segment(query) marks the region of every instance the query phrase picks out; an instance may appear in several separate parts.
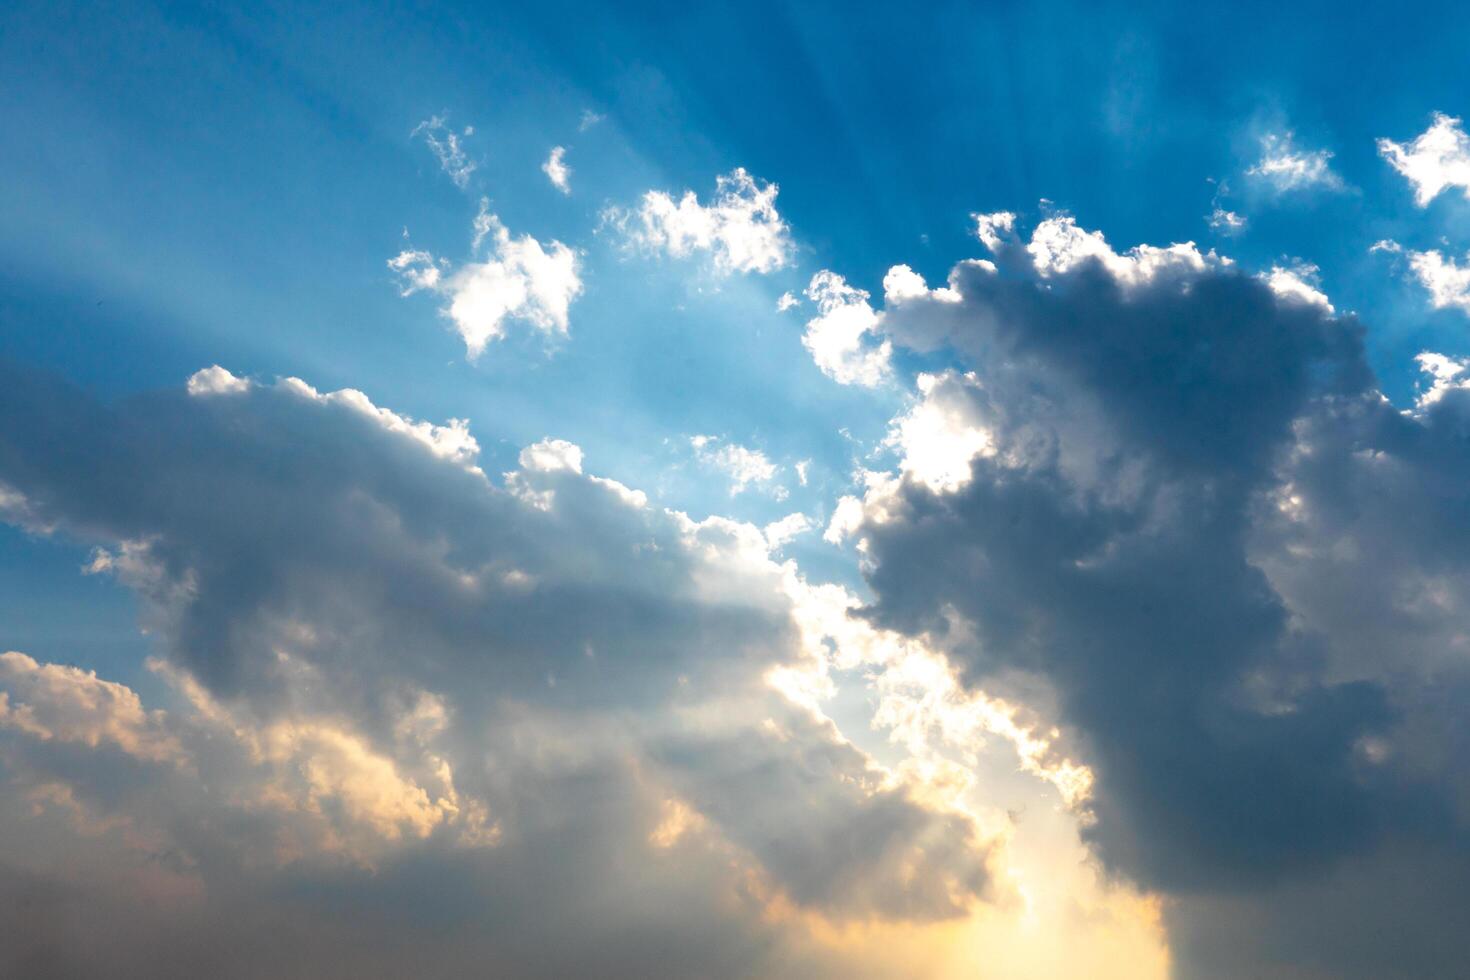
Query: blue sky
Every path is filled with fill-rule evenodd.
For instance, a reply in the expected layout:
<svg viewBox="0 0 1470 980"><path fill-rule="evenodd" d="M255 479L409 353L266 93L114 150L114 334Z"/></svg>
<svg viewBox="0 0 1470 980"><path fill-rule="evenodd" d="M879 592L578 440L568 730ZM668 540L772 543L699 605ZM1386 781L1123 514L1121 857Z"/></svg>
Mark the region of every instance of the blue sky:
<svg viewBox="0 0 1470 980"><path fill-rule="evenodd" d="M0 474L0 649L93 671L186 714L308 728L307 716L356 719L336 735L388 753L384 705L411 681L436 698L464 666L446 654L440 674L380 666L351 703L285 707L247 667L283 635L348 636L337 616L381 589L406 604L371 636L423 643L548 643L533 612L496 629L406 601L414 576L387 561L381 578L327 598L298 575L342 576L379 559L297 557L290 542L223 573L233 532L258 526L261 542L316 513L303 499L378 453L340 492L375 494L417 544L490 569L503 549L602 598L622 591L613 571L590 586L549 551L624 540L626 515L566 503L613 480L652 501L629 582L663 583L675 565L700 588L681 598L713 617L786 568L783 617L816 617L815 587L839 586L881 641L827 624L820 669L788 650L749 661L805 673L799 697L863 761L917 781L885 805L935 821L940 768L960 766L987 871L942 887L1020 918L977 918L930 974L962 973L975 948L999 943L997 976L1040 976L1109 951L1184 976L1346 975L1303 935L1377 914L1400 856L1464 846L1463 816L1422 834L1389 813L1456 811L1459 770L1328 781L1352 752L1435 759L1450 737L1417 709L1435 683L1459 684L1466 574L1454 551L1464 447L1453 438L1470 344L1470 147L1456 118L1470 112L1466 8L1253 4L1204 9L1152 4L702 5L553 3L418 6L18 4L0 35L0 359L14 385ZM1149 719L1150 703L1057 652L1096 644L1121 674L1155 672L1179 712L1150 720L1221 772L1254 771L1276 740L1320 747L1254 783L1153 782L1156 746L1110 712ZM879 946L892 922L954 919L867 868L770 883L795 920L858 914ZM1185 833L1200 798L1272 793L1276 781L1362 806L1364 828L1268 825L1253 842ZM783 851L722 811L713 761L692 777L640 742L671 773L663 806L771 869ZM767 951L762 969L705 964L711 976L849 969L809 921L774 936L712 915L701 927ZM1124 925L1038 944L1007 876L1046 880ZM477 465L511 505L489 514L463 504L459 476L410 467L387 437L341 421L343 388L363 392L392 438L419 438L438 466ZM1208 696L1168 665L1180 631L1159 608L1200 609L1196 623L1273 623L1207 653ZM717 547L728 582L708 587L700 536L799 517L752 570ZM995 744L978 756L936 715L921 749L891 711L949 699ZM1323 866L1301 857L1336 835L1322 860L1375 897L1298 924ZM1302 926L1242 967L1229 950L1259 915ZM1102 584L1051 576L1047 555L1120 563ZM1358 646L1379 632L1406 639L1413 683ZM870 325L825 362L820 334L832 311ZM1057 730L1044 752L985 713L992 695L1017 709L1026 733ZM989 821L1031 807L1049 814L1010 834L1010 865ZM1425 926L1417 961L1429 976L1455 944ZM490 339L477 354L452 308L463 298ZM1400 578L1366 599L1374 548ZM1239 722L1240 698L1301 731ZM1075 763L1097 781L1091 796L1057 792ZM1306 863L1299 908L1277 883ZM200 887L261 901L229 875ZM353 890L306 867L298 887ZM1232 741L1203 719L1273 734ZM825 272L870 295L821 293ZM474 452L448 446L456 431L449 420L466 420ZM222 494L216 475L236 474L254 493ZM1392 458L1399 482L1353 467ZM387 861L376 846L346 852L366 868ZM848 879L858 913L824 891ZM1232 581L1206 598L1177 583ZM324 652L313 671L358 671ZM267 600L269 574L300 591ZM205 711L187 679L200 680L219 710ZM1194 243L1158 259L1133 247ZM35 760L10 765L44 787Z"/></svg>

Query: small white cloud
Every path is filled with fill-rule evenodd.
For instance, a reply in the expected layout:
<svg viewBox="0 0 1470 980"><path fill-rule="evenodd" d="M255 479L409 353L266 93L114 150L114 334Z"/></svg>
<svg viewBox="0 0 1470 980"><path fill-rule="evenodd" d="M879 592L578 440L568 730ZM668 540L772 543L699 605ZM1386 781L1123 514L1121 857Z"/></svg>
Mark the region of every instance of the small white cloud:
<svg viewBox="0 0 1470 980"><path fill-rule="evenodd" d="M1213 211L1207 220L1209 227L1218 233L1226 235L1234 235L1243 232L1247 224L1247 218L1233 211L1217 207Z"/></svg>
<svg viewBox="0 0 1470 980"><path fill-rule="evenodd" d="M841 276L824 269L814 276L805 293L817 305L818 315L808 322L803 342L822 371L841 384L874 387L884 383L890 376L891 342L885 339L875 345L868 337L877 335L878 316L869 303L866 291L849 286Z"/></svg>
<svg viewBox="0 0 1470 980"><path fill-rule="evenodd" d="M793 466L799 483L802 487L808 485L809 471L811 464L811 459L804 459L799 461Z"/></svg>
<svg viewBox="0 0 1470 980"><path fill-rule="evenodd" d="M677 202L665 191L648 191L635 213L611 208L604 216L609 223L621 229L631 244L682 259L698 252L709 253L716 273L767 273L787 266L793 247L789 228L776 210L777 184L759 182L741 167L726 175L718 177L715 196L708 205L701 205L694 191L687 191Z"/></svg>
<svg viewBox="0 0 1470 980"><path fill-rule="evenodd" d="M605 120L605 115L597 113L590 109L584 109L580 118L578 128L579 132L584 132Z"/></svg>
<svg viewBox="0 0 1470 980"><path fill-rule="evenodd" d="M1462 127L1460 119L1436 111L1430 128L1406 145L1384 138L1377 140L1378 151L1388 163L1414 186L1416 205L1424 208L1447 187L1459 187L1470 201L1470 139Z"/></svg>
<svg viewBox="0 0 1470 980"><path fill-rule="evenodd" d="M1470 265L1459 265L1453 257L1446 256L1438 250L1406 251L1411 270L1420 283L1429 293L1430 307L1437 309L1456 308L1470 316Z"/></svg>
<svg viewBox="0 0 1470 980"><path fill-rule="evenodd" d="M474 244L477 249L488 238L492 254L483 262L468 262L449 272L447 263L422 250L406 250L388 261L388 266L400 275L402 296L425 290L447 297L449 302L443 312L455 323L471 359L478 357L489 342L505 336L507 320L521 320L546 333L567 333L569 305L582 291L577 252L555 240L546 245L527 234L515 239L488 207L484 199L476 219Z"/></svg>
<svg viewBox="0 0 1470 980"><path fill-rule="evenodd" d="M566 150L564 146L554 146L541 168L555 187L564 194L570 194L569 178L572 172L571 168L564 161Z"/></svg>
<svg viewBox="0 0 1470 980"><path fill-rule="evenodd" d="M1263 181L1278 193L1306 190L1319 187L1330 190L1342 190L1344 185L1340 177L1330 169L1329 161L1334 154L1328 150L1304 151L1295 147L1293 134L1289 131L1283 134L1268 134L1261 138L1262 158L1247 171L1247 175Z"/></svg>
<svg viewBox="0 0 1470 980"><path fill-rule="evenodd" d="M187 392L193 396L224 395L241 393L249 389L251 382L247 379L238 377L219 365L214 365L195 372L187 381Z"/></svg>
<svg viewBox="0 0 1470 980"><path fill-rule="evenodd" d="M578 474L582 473L582 465L583 453L580 447L564 440L552 439L544 439L523 449L519 455L519 463L523 470L545 472L567 471Z"/></svg>
<svg viewBox="0 0 1470 980"><path fill-rule="evenodd" d="M800 300L792 291L785 291L778 299L776 308L778 312L785 312L800 305Z"/></svg>
<svg viewBox="0 0 1470 980"><path fill-rule="evenodd" d="M473 127L468 126L459 134L447 127L445 116L434 116L416 126L411 135L423 134L426 142L438 161L442 169L458 187L465 190L477 164L467 158L461 139L474 133Z"/></svg>
<svg viewBox="0 0 1470 980"><path fill-rule="evenodd" d="M742 493L753 484L769 485L775 476L779 468L767 458L763 452L707 435L697 435L690 438L696 457L702 464L725 474L731 481L730 492L732 496Z"/></svg>

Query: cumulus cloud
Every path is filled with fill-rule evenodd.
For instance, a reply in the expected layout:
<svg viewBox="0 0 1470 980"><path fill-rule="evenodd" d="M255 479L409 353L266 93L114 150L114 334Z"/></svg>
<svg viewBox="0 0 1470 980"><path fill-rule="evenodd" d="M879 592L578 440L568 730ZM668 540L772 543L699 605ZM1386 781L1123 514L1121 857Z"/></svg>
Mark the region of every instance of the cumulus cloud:
<svg viewBox="0 0 1470 980"><path fill-rule="evenodd" d="M741 167L717 178L715 195L708 204L701 204L694 190L687 191L676 201L667 191L649 190L635 210L609 209L604 219L619 230L632 246L684 259L697 253L707 255L716 274L771 272L789 265L794 247L789 228L776 209L777 184L760 182Z"/></svg>
<svg viewBox="0 0 1470 980"><path fill-rule="evenodd" d="M1460 119L1436 111L1429 129L1405 145L1386 138L1377 140L1378 151L1390 165L1413 185L1416 204L1424 208L1445 189L1457 187L1470 200L1470 138L1466 135Z"/></svg>
<svg viewBox="0 0 1470 980"><path fill-rule="evenodd" d="M807 526L798 514L764 528L656 509L638 492L586 473L579 447L554 438L529 446L502 480L485 475L465 425L420 423L350 390L323 393L302 381L248 382L211 367L185 389L103 407L73 389L7 370L0 386L0 477L41 521L100 550L92 568L137 592L165 702L154 708L124 685L17 653L0 656L0 773L16 790L1 801L0 891L48 911L27 934L6 936L5 968L47 959L63 972L151 975L377 972L450 975L491 960L507 975L854 975L859 966L805 928L805 921L927 921L960 915L992 893L995 847L970 814L926 798L904 774L886 772L767 679L782 670L804 672L828 642L803 623L801 580L768 554ZM86 840L89 879L58 879L56 855ZM83 931L77 921L117 923L117 931Z"/></svg>
<svg viewBox="0 0 1470 980"><path fill-rule="evenodd" d="M572 171L564 159L567 148L560 146L554 146L542 166L542 170L547 176L553 186L564 194L570 194L571 189L569 181Z"/></svg>
<svg viewBox="0 0 1470 980"><path fill-rule="evenodd" d="M1421 355L1428 381L1413 409L1399 411L1378 393L1353 316L1338 314L1304 266L1252 275L1189 244L1119 251L1066 217L1040 223L1027 241L993 222L981 232L994 260L959 264L939 291L896 269L873 328L896 345L953 358L956 368L926 376L887 438L901 461L894 471L862 474L862 491L839 502L826 536L859 543L872 597L862 618L960 664L968 692L1012 684L1054 706L1062 745L1086 767L1087 838L1108 867L1168 897L1166 919L1182 976L1372 976L1412 960L1412 975L1451 973L1463 950L1453 921L1470 911L1451 882L1464 879L1470 781L1454 707L1470 692L1463 653L1470 628L1470 569L1461 537L1470 458L1461 439L1470 407L1459 359ZM1334 945L1327 937L1365 929L1381 914L1406 933L1365 956L1365 944Z"/></svg>
<svg viewBox="0 0 1470 980"><path fill-rule="evenodd" d="M1325 190L1343 190L1343 180L1329 167L1333 152L1323 149L1308 151L1297 147L1292 132L1270 133L1261 138L1262 155L1259 160L1246 171L1247 175L1265 184L1278 194L1319 188Z"/></svg>
<svg viewBox="0 0 1470 980"><path fill-rule="evenodd" d="M407 297L423 290L444 297L447 303L441 312L453 322L471 359L479 357L490 342L504 338L508 322L522 322L549 336L564 335L569 331L569 308L583 290L578 252L556 240L545 245L530 235L515 237L488 208L488 201L482 199L476 220L473 247L478 252L488 240L488 253L483 259L465 262L456 267L423 250L405 249L386 263L400 279L400 294Z"/></svg>
<svg viewBox="0 0 1470 980"><path fill-rule="evenodd" d="M477 164L468 158L461 140L474 134L473 126L466 126L459 134L447 126L446 116L436 115L420 123L412 132L412 136L423 135L426 144L437 160L444 173L461 189L467 189L472 173L477 169Z"/></svg>

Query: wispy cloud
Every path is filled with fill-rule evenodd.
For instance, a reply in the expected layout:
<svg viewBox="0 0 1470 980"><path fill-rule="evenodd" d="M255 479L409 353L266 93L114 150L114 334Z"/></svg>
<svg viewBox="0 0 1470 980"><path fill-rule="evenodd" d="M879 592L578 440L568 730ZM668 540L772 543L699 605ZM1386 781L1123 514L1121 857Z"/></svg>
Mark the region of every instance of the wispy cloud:
<svg viewBox="0 0 1470 980"><path fill-rule="evenodd" d="M474 127L466 126L459 134L448 127L445 116L439 115L421 122L411 133L415 136L422 134L427 145L439 163L442 170L461 189L467 189L472 174L477 168L477 164L468 158L461 139L474 135Z"/></svg>

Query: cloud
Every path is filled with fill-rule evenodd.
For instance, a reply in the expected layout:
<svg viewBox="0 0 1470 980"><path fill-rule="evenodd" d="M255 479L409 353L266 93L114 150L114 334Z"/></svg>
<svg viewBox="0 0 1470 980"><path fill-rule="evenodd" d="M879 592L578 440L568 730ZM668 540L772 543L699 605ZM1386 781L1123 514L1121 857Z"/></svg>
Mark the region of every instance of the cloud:
<svg viewBox="0 0 1470 980"><path fill-rule="evenodd" d="M467 189L472 173L477 169L477 164L466 156L461 138L473 135L474 128L468 125L459 134L448 128L446 116L438 115L421 122L412 132L412 136L423 135L426 143L437 160L444 173L461 189Z"/></svg>
<svg viewBox="0 0 1470 980"><path fill-rule="evenodd" d="M579 132L585 132L600 123L606 119L605 115L597 113L590 109L584 109L579 119L578 128Z"/></svg>
<svg viewBox="0 0 1470 980"><path fill-rule="evenodd" d="M1296 147L1293 134L1289 132L1267 134L1261 138L1262 157L1245 173L1270 187L1277 194L1321 188L1325 190L1336 191L1344 189L1344 183L1328 164L1334 153L1325 149L1306 151Z"/></svg>
<svg viewBox="0 0 1470 980"><path fill-rule="evenodd" d="M490 244L489 255L481 261L469 261L455 267L423 250L405 249L386 263L399 277L403 297L425 290L447 298L442 313L454 323L472 360L481 355L488 344L505 336L507 321L523 322L549 336L568 333L570 304L583 292L578 252L556 240L544 245L529 234L515 238L488 208L488 200L482 199L475 223L474 249L478 250L487 239Z"/></svg>
<svg viewBox="0 0 1470 980"><path fill-rule="evenodd" d="M1406 255L1411 272L1428 292L1430 306L1435 309L1455 308L1470 315L1470 266L1460 264L1452 257L1447 256L1437 249L1423 251L1403 250L1394 243L1380 243L1374 250L1400 252Z"/></svg>
<svg viewBox="0 0 1470 980"><path fill-rule="evenodd" d="M0 481L54 532L101 549L91 567L135 592L155 649L160 707L118 683L15 653L0 658L0 774L15 791L0 794L0 894L44 912L25 933L8 935L0 961L12 973L44 960L61 972L161 976L365 973L457 974L490 960L506 975L860 976L863 967L804 923L937 921L961 915L994 893L993 841L966 812L928 800L905 775L886 771L766 680L774 671L804 671L825 643L800 616L800 579L768 552L804 528L798 514L765 528L651 508L643 495L589 473L579 447L553 438L527 447L511 474L486 476L466 425L417 422L350 390L323 392L295 379L252 383L211 367L188 387L102 406L71 387L0 368ZM74 860L90 869L84 879L58 871Z"/></svg>
<svg viewBox="0 0 1470 980"><path fill-rule="evenodd" d="M849 286L842 277L825 269L813 277L805 293L817 306L817 316L807 322L802 344L810 351L817 366L827 375L840 384L874 387L884 383L890 376L891 345L886 341L876 341L877 316L868 302L868 292Z"/></svg>
<svg viewBox="0 0 1470 980"><path fill-rule="evenodd" d="M743 168L738 168L717 178L715 196L708 205L701 205L694 191L686 191L677 202L665 191L647 191L636 211L609 209L604 219L619 229L632 246L684 259L696 253L706 253L716 274L768 273L788 266L794 248L789 228L776 209L777 184L759 182Z"/></svg>
<svg viewBox="0 0 1470 980"><path fill-rule="evenodd" d="M1326 295L1318 288L1319 268L1308 263L1299 263L1290 268L1275 265L1261 277L1271 290L1283 300L1306 303L1320 307L1328 314L1334 313L1335 309Z"/></svg>
<svg viewBox="0 0 1470 980"><path fill-rule="evenodd" d="M800 305L800 300L792 291L785 291L778 299L776 307L777 312L785 312Z"/></svg>
<svg viewBox="0 0 1470 980"><path fill-rule="evenodd" d="M1225 235L1234 235L1242 233L1245 229L1248 223L1245 217L1233 211L1216 207L1207 219L1207 223L1212 230Z"/></svg>
<svg viewBox="0 0 1470 980"><path fill-rule="evenodd" d="M177 740L163 728L157 712L145 712L137 695L125 686L99 679L95 673L56 664L41 664L21 652L0 652L0 728L10 728L42 741L76 742L92 747L111 745L132 756L154 762L175 761L182 756Z"/></svg>
<svg viewBox="0 0 1470 980"><path fill-rule="evenodd" d="M571 190L569 181L572 170L563 160L567 149L561 146L554 146L542 167L542 171L546 174L552 185L565 195L569 195Z"/></svg>
<svg viewBox="0 0 1470 980"><path fill-rule="evenodd" d="M771 485L779 469L763 452L707 435L692 436L690 442L697 458L702 464L726 475L730 481L730 492L732 496L742 493L752 485Z"/></svg>
<svg viewBox="0 0 1470 980"><path fill-rule="evenodd" d="M1061 750L1086 767L1087 840L1107 867L1162 895L1181 975L1371 977L1406 955L1419 976L1453 972L1466 898L1454 889L1470 833L1462 734L1454 717L1470 689L1463 653L1470 630L1470 575L1463 522L1470 463L1462 438L1470 407L1458 359L1421 356L1429 381L1414 408L1400 412L1378 393L1354 317L1337 313L1303 266L1254 276L1189 244L1119 251L1068 218L1051 218L1022 242L1011 228L989 227L994 261L960 263L938 291L898 268L867 328L897 346L952 359L954 368L927 375L888 435L899 466L859 475L863 490L840 501L826 536L858 543L872 597L861 618L960 665L966 690L1009 689L1055 709ZM1411 936L1367 958L1326 938L1363 929L1381 912Z"/></svg>
<svg viewBox="0 0 1470 980"><path fill-rule="evenodd" d="M1378 151L1390 165L1414 186L1416 205L1425 207L1446 188L1459 187L1470 200L1470 139L1463 130L1460 119L1436 111L1431 127L1406 145L1381 137L1377 142Z"/></svg>

